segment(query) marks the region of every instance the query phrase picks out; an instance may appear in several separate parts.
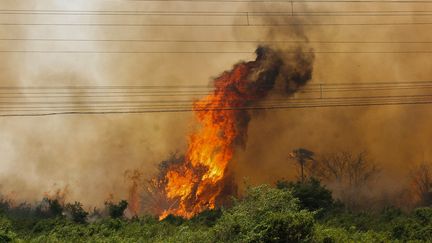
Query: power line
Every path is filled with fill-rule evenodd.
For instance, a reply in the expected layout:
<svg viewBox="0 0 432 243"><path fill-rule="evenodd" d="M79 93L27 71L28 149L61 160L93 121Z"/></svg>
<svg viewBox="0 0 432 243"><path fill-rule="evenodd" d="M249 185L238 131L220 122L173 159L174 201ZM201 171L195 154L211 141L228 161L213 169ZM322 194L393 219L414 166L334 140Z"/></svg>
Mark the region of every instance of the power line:
<svg viewBox="0 0 432 243"><path fill-rule="evenodd" d="M253 51L89 51L81 50L70 51L36 50L0 50L0 53L32 53L36 54L40 53L47 54L253 54ZM301 53L320 54L432 54L432 50L415 50L411 51L304 51ZM285 51L282 53L289 54L296 54L299 52L293 51Z"/></svg>
<svg viewBox="0 0 432 243"><path fill-rule="evenodd" d="M154 90L165 89L177 91L175 89L214 89L213 85L207 84L209 85L82 85L42 86L0 86L0 90L33 90L37 89L44 90L59 90L63 89L82 90L86 89L91 90L116 90L121 89L137 91L138 90ZM325 80L320 80L308 84L308 87L317 87L321 86L328 87L348 87L352 86L357 88L367 86L373 87L377 86L379 87L388 86L390 89L398 86L419 86L432 85L432 80L414 80L384 81L372 81L365 82L360 80L346 81L334 81L330 82ZM154 83L175 82L181 82L178 80L150 80ZM133 81L141 83L150 81L138 80Z"/></svg>
<svg viewBox="0 0 432 243"><path fill-rule="evenodd" d="M56 85L48 86L0 86L0 89L124 89L143 89L166 88L195 88L199 87L214 88L210 85ZM318 86L322 85L331 86L353 86L376 85L415 85L432 84L432 80L388 80L370 81L356 80L334 81L320 80L313 83L309 83L308 86ZM175 81L179 83L179 80L149 80L156 83ZM132 80L135 82L144 82L144 80ZM125 80L122 81L126 82Z"/></svg>
<svg viewBox="0 0 432 243"><path fill-rule="evenodd" d="M182 89L178 90L173 89L169 90L150 89L138 90L119 90L113 91L109 89L96 89L84 90L79 88L68 91L64 89L56 90L55 89L47 90L42 89L37 92L20 91L8 92L0 92L0 99L11 98L113 98L118 97L122 98L133 97L171 97L176 96L180 97L195 96L201 96L208 95L214 89L205 89L196 87L200 89L192 89L186 90ZM321 93L346 92L382 91L392 91L413 90L422 91L432 89L432 84L424 85L406 85L394 84L391 86L374 85L370 86L358 85L333 86L320 84L319 86L305 88L300 90L299 93ZM272 89L272 91L283 91L283 89Z"/></svg>
<svg viewBox="0 0 432 243"><path fill-rule="evenodd" d="M169 12L145 11L106 11L102 10L86 11L60 10L0 10L0 15L60 15L64 16L73 15L122 15L145 16L162 16L205 17L211 16L222 17L244 17L244 23L225 24L215 23L179 23L175 22L171 23L81 23L37 23L33 22L27 23L0 23L3 26L80 26L103 27L272 27L295 26L392 26L415 25L430 25L432 22L396 22L348 23L344 22L334 23L308 22L276 23L254 23L253 17L281 17L283 16L292 18L305 16L312 17L326 17L330 16L337 17L351 16L366 17L382 16L389 17L405 16L409 17L416 16L432 16L432 11L426 11L422 10L416 11L395 10L377 11L333 11L321 12L317 11L301 12L292 11L284 12L250 12L252 11L238 12L208 11L173 11Z"/></svg>
<svg viewBox="0 0 432 243"><path fill-rule="evenodd" d="M93 106L94 105L110 105L108 106L117 105L147 105L151 106L158 105L166 105L170 106L175 105L188 105L194 104L201 105L210 102L216 105L224 104L226 102L232 102L236 103L242 99L232 98L226 98L222 100L217 99L205 100L196 100L186 99L178 100L174 99L166 100L98 100L76 101L59 101L61 100L53 101L0 101L0 105L11 105L24 107L28 107L28 105L51 105L65 107ZM328 97L288 98L270 98L265 100L264 103L272 103L299 102L311 102L334 101L339 102L356 101L356 102L373 100L389 100L412 99L419 99L432 98L432 94L419 94L415 95L386 95L364 96L350 96ZM0 108L5 108L4 106Z"/></svg>
<svg viewBox="0 0 432 243"><path fill-rule="evenodd" d="M60 101L52 101L0 102L0 116L38 116L53 115L76 114L114 114L137 113L172 112L199 111L228 110L247 110L262 109L266 110L279 109L301 108L324 107L349 106L364 106L387 105L410 104L428 104L432 102L432 94L423 94L419 95L389 95L367 96L352 96L311 98L269 99L254 106L226 106L223 104L236 104L236 102L232 103L236 99L230 100L229 98L222 100L210 100L214 103L207 103L207 101L202 101L184 100L161 100L139 101L120 101L116 100L100 101L84 101L80 102ZM352 85L345 84L345 86L360 86L364 85L373 86L377 83ZM33 112L28 114L14 114L18 112ZM333 84L333 86L339 86L344 87L343 84ZM196 108L191 108L193 103ZM382 82L377 86L383 86ZM10 112L7 114L3 113Z"/></svg>
<svg viewBox="0 0 432 243"><path fill-rule="evenodd" d="M115 111L75 111L57 112L53 112L26 114L1 114L0 112L0 117L28 117L43 116L66 115L97 115L120 114L132 114L155 113L173 113L186 112L199 111L201 110L185 109L176 109L158 110L143 110ZM297 106L280 106L258 107L251 107L239 109L212 109L215 110L276 110L293 109L316 108L339 107L356 107L379 106L409 105L419 105L432 104L432 99L431 101L409 102L378 103L362 104L330 104L332 105L324 104L309 105Z"/></svg>
<svg viewBox="0 0 432 243"><path fill-rule="evenodd" d="M11 14L23 13L24 14L92 14L97 14L101 13L106 14L125 14L162 15L169 15L173 14L190 15L196 14L200 15L219 14L240 15L244 15L247 13L258 16L261 15L275 14L276 15L291 15L291 9L283 11L281 11L279 7L277 11L231 11L222 10L220 11L209 10L187 11L180 10L174 11L162 11L154 10L156 11L142 10L79 10L57 9L0 9L0 13ZM406 10L402 9L390 10L359 10L327 11L297 11L294 13L306 13L304 14L313 13L410 13L408 14L417 13L431 13L431 10ZM287 1L287 3L291 3L291 1Z"/></svg>
<svg viewBox="0 0 432 243"><path fill-rule="evenodd" d="M253 11L142 11L136 10L132 11L122 10L85 10L83 11L69 10L8 10L2 9L4 10L0 10L0 15L61 15L66 16L75 15L82 16L80 15L90 16L94 15L98 16L102 15L109 16L113 15L115 16L119 15L134 16L182 16L193 17L191 16L206 17L212 16L221 17L270 17L278 17L285 16L289 17L304 16L428 16L432 15L432 11L428 10L395 10L365 11L295 11L289 10L285 11L269 11L265 12Z"/></svg>
<svg viewBox="0 0 432 243"><path fill-rule="evenodd" d="M290 23L268 24L251 23L229 24L188 24L131 24L109 23L0 23L0 26L81 26L102 27L100 26L109 27L275 27L298 26L393 26L416 25L431 25L432 22L397 22L381 23L376 22L372 23Z"/></svg>
<svg viewBox="0 0 432 243"><path fill-rule="evenodd" d="M0 41L40 41L67 42L138 42L161 43L255 43L290 43L297 44L301 43L308 44L316 43L333 44L432 44L432 41L358 41L342 40L340 41L322 40L259 40L198 40L186 39L182 40L178 39L79 39L57 38L0 38Z"/></svg>
<svg viewBox="0 0 432 243"><path fill-rule="evenodd" d="M136 104L143 104L168 103L172 103L176 104L181 103L191 103L195 100L187 99L183 99L181 100L138 100L140 101L133 100L131 101L117 100L99 101L101 100L91 101L81 101L77 102L63 101L0 101L0 105L8 105L15 104L19 105L24 104L66 104L79 105L81 104L86 105L91 103L96 104L127 104L131 103ZM383 99L416 98L432 97L432 94L417 94L415 95L389 95L367 96L350 96L318 98L295 98L291 99L285 98L278 98L268 99L265 101L275 101L298 100L320 100L324 99L333 100L346 99L344 100L355 99ZM211 101L241 101L241 99L227 97L222 100L216 100L212 99ZM199 102L207 102L207 100L203 101L196 101ZM420 91L424 89L418 90Z"/></svg>
<svg viewBox="0 0 432 243"><path fill-rule="evenodd" d="M195 2L193 3L200 2L204 3L209 2L224 2L237 3L235 2L241 3L245 2L250 3L285 3L290 4L291 2L296 3L432 3L432 1L428 0L124 0L122 1L139 2Z"/></svg>

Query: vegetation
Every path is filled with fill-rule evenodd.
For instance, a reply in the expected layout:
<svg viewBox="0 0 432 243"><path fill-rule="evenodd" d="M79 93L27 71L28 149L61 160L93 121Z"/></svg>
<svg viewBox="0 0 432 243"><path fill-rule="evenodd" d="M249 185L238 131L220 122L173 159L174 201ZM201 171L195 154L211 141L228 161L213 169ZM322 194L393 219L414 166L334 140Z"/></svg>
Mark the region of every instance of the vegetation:
<svg viewBox="0 0 432 243"><path fill-rule="evenodd" d="M332 193L315 179L309 179L305 183L281 181L277 182L275 187L265 185L249 188L245 196L235 200L231 207L215 210L206 211L189 220L171 216L161 221L152 216L143 216L130 219L123 217L128 202L106 203L105 213L95 212L87 213L79 202L62 206L58 201L45 199L36 208L25 204L13 207L5 201L0 202L0 242L327 242L432 242L432 207L423 207L407 212L394 207L388 207L379 212L361 211L351 211L332 198Z"/></svg>
<svg viewBox="0 0 432 243"><path fill-rule="evenodd" d="M332 197L331 191L321 185L321 184L318 180L314 178L310 178L306 183L296 182L290 182L282 180L276 182L276 187L279 189L286 189L291 191L294 196L300 200L300 206L305 209L312 211L316 211L322 209L330 209L336 205Z"/></svg>
<svg viewBox="0 0 432 243"><path fill-rule="evenodd" d="M45 198L35 206L27 203L16 205L6 200L0 200L0 242L162 242L322 242L326 243L339 242L432 242L432 209L431 205L432 177L432 166L425 163L413 169L411 173L414 196L418 206L411 210L396 208L397 202L386 202L390 206L380 207L362 207L362 204L371 204L367 196L367 189L379 172L378 167L364 154L337 153L317 156L312 152L304 149L297 149L291 154L299 169L299 181L295 182L283 180L276 181L275 186L263 185L249 188L242 197L233 200L229 207L205 211L191 219L186 219L170 215L160 222L156 216L148 215L130 218L124 216L133 214L136 205L129 205L127 201L106 202L104 209L85 210L80 202L64 204L64 198L54 199ZM321 184L336 185L332 191ZM340 201L334 200L333 192Z"/></svg>
<svg viewBox="0 0 432 243"><path fill-rule="evenodd" d="M124 212L127 208L128 204L128 202L124 200L123 200L116 204L115 204L111 202L106 202L105 204L108 210L109 216L112 218L119 218L123 217L124 213Z"/></svg>

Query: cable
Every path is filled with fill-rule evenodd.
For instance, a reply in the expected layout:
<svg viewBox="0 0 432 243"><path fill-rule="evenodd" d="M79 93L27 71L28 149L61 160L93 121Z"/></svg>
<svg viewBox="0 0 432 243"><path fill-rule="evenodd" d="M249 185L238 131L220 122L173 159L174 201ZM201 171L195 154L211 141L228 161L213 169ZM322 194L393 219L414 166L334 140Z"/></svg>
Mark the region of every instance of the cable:
<svg viewBox="0 0 432 243"><path fill-rule="evenodd" d="M368 17L375 16L383 16L387 17L396 16L432 16L432 11L419 10L419 11L392 10L380 11L334 11L320 12L316 11L304 12L297 12L293 11L283 12L242 12L202 11L200 12L196 11L192 12L186 11L169 12L145 11L106 11L102 10L86 11L62 10L0 10L0 15L87 15L114 15L153 16L200 16L204 17L213 16L219 16L244 17L244 23L224 24L189 23L191 24L171 23L37 23L33 22L29 23L0 23L3 26L81 26L104 27L272 27L295 26L392 26L415 25L431 25L432 22L385 22L363 23L321 23L317 22L313 23L301 23L297 22L291 23L274 23L270 24L266 23L255 23L250 21L250 17L279 17L283 16L290 17L299 17L303 16L316 17L324 17L333 16L337 17L350 16Z"/></svg>
<svg viewBox="0 0 432 243"><path fill-rule="evenodd" d="M50 86L0 86L0 90L30 90L39 89L44 90L67 89L76 89L80 90L84 89L93 90L105 90L120 89L143 90L166 89L192 89L199 88L212 89L216 88L210 85L82 85ZM409 85L413 86L422 85L432 85L432 80L412 80L390 81L381 81L365 82L360 80L352 81L335 81L329 82L325 80L319 80L312 83L307 84L307 87L314 87L323 86L330 87L334 86L338 87L347 86L389 86L392 88L398 85L402 85L405 86ZM179 80L149 80L153 83L174 82L179 82ZM137 82L143 83L149 81L139 80L134 80L135 84Z"/></svg>
<svg viewBox="0 0 432 243"><path fill-rule="evenodd" d="M432 16L432 11L424 10L393 10L371 11L293 11L289 10L285 11L256 12L250 11L169 11L133 11L119 10L115 11L97 10L90 11L88 10L84 11L66 10L0 10L0 15L42 15L83 16L164 16L185 16L190 17L194 16L207 17L211 16L228 17L280 17L284 16L288 17L315 16L355 16L359 17L364 16L387 16Z"/></svg>
<svg viewBox="0 0 432 243"><path fill-rule="evenodd" d="M100 23L96 24L92 23L61 23L63 24L55 23L0 23L0 26L79 26L102 27L275 27L298 26L393 26L416 25L431 25L432 22L400 22L398 23L395 22L391 23L291 23L269 24L248 23L234 24L106 24Z"/></svg>
<svg viewBox="0 0 432 243"><path fill-rule="evenodd" d="M65 42L139 42L162 43L290 43L297 44L301 43L310 44L314 43L335 44L432 44L432 41L347 41L313 40L308 41L306 40L193 40L155 39L71 39L49 38L0 38L0 41L42 41Z"/></svg>
<svg viewBox="0 0 432 243"><path fill-rule="evenodd" d="M0 92L0 99L21 98L114 98L143 97L156 97L195 96L203 96L208 95L211 90L204 91L190 90L180 90L178 91L175 90L171 91L115 91L117 92L109 91L84 91L58 92L60 91L52 92L7 92L9 93ZM432 85L414 85L416 86L382 87L377 86L363 87L331 87L305 88L299 91L299 93L321 93L323 94L337 92L353 92L376 91L389 91L412 90L423 91L428 89L432 89ZM283 92L283 89L274 89L271 91L279 91Z"/></svg>
<svg viewBox="0 0 432 243"><path fill-rule="evenodd" d="M139 2L195 2L193 3L200 2L204 3L209 2L224 2L237 3L235 2L241 3L245 2L250 3L285 3L290 4L291 2L296 3L432 3L432 1L428 0L124 0L122 1Z"/></svg>
<svg viewBox="0 0 432 243"><path fill-rule="evenodd" d="M38 54L36 53L53 54L253 54L253 51L78 51L62 51L40 50L0 50L0 53L31 53ZM417 51L304 51L301 53L322 54L431 54L432 50L421 50ZM296 54L299 52L293 51L285 51L282 53L289 54Z"/></svg>
<svg viewBox="0 0 432 243"><path fill-rule="evenodd" d="M155 113L164 113L191 112L195 110L191 109L173 109L171 110L155 110L117 111L92 111L76 112L72 111L68 112L53 112L26 114L1 114L0 112L0 117L28 117L43 116L66 115L96 115L119 114L132 114ZM276 110L293 109L314 108L337 107L357 107L378 106L401 105L419 105L432 104L432 99L431 101L413 102L405 102L383 103L359 104L343 104L321 105L289 106L259 107L254 107L239 109L213 109L216 110Z"/></svg>
<svg viewBox="0 0 432 243"><path fill-rule="evenodd" d="M27 108L36 106L32 105L51 105L48 107L71 107L71 108L84 106L85 107L101 106L128 105L137 105L141 106L146 105L151 107L156 106L168 106L185 105L190 106L191 104L200 105L223 105L227 103L235 104L240 102L242 104L249 101L235 98L225 98L222 100L213 99L207 100L154 100L103 100L81 101L76 102L66 101L1 101L0 105L4 105L0 108L11 108L19 106ZM386 95L364 96L352 96L330 97L288 98L269 98L259 104L276 104L296 102L304 102L308 103L315 102L361 102L375 100L381 100L379 101L388 100L416 99L428 99L432 98L432 94L420 94L416 95ZM47 108L47 106L43 107L37 106L39 108ZM3 106L5 105L10 105L7 107Z"/></svg>
<svg viewBox="0 0 432 243"><path fill-rule="evenodd" d="M236 16L245 16L247 13L251 16L267 16L271 15L276 16L285 15L292 16L291 8L282 12L279 7L279 11L158 11L136 10L74 10L52 9L0 9L0 14L58 14L62 15L75 14L83 15L106 14L116 14L125 15L129 14L136 15L198 15L208 16L211 15L224 16L228 15L229 16L235 15ZM303 14L313 14L320 13L318 14L349 13L351 14L362 13L381 14L386 13L404 13L412 15L412 14L425 13L432 14L432 10L371 10L346 10L344 11L294 11L294 13Z"/></svg>
<svg viewBox="0 0 432 243"><path fill-rule="evenodd" d="M171 93L210 91L214 90L217 87L213 87L210 85L123 85L97 86L87 85L65 86L0 86L0 91L9 91L6 93L0 93L1 94L45 94L54 90L55 94L59 94L59 91L69 93L73 92L90 93L100 92L105 93L155 93L166 92ZM401 88L423 88L432 86L432 81L425 80L397 81L386 81L364 82L360 81L342 82L329 82L323 80L310 83L303 90L318 90L349 89L350 87L356 90L366 88L386 88L390 90ZM152 83L180 82L177 80L171 80L157 81L153 80ZM38 90L45 91L42 93L39 91L36 93L28 93L28 89L34 92L34 90ZM149 81L139 81L135 80L134 82L144 83ZM277 87L269 86L269 88L278 89ZM18 93L17 90L24 90ZM10 91L14 91L16 93L10 93Z"/></svg>
<svg viewBox="0 0 432 243"><path fill-rule="evenodd" d="M179 101L180 100L158 101L149 101L145 102L139 101L116 101L80 102L81 103L60 102L2 102L1 105L22 105L18 106L0 107L0 116L35 116L85 114L113 114L171 112L201 111L234 110L254 110L261 109L265 110L299 108L329 107L362 106L390 105L413 104L430 104L432 101L432 94L430 95L416 95L394 96L371 96L355 97L351 96L345 97L313 98L277 99L272 99L262 102L255 106L240 106L224 107L220 105L224 103L216 103L204 106L198 102L194 103L198 106L193 109L189 100ZM50 105L52 106L26 106L35 104ZM15 114L18 112L33 112L31 113L23 113Z"/></svg>

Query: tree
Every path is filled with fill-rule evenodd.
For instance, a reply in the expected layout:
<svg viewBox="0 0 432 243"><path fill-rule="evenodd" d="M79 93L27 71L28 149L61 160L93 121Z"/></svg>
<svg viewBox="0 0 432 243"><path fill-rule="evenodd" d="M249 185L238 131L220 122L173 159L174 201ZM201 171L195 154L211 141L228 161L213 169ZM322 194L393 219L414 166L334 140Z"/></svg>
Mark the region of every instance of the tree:
<svg viewBox="0 0 432 243"><path fill-rule="evenodd" d="M411 177L413 186L413 190L417 199L418 203L423 206L432 206L432 167L430 164L426 163L422 163L419 165L411 171Z"/></svg>
<svg viewBox="0 0 432 243"><path fill-rule="evenodd" d="M63 210L63 206L59 201L58 199L43 198L41 202L35 207L34 211L37 217L45 218L56 217L62 216Z"/></svg>
<svg viewBox="0 0 432 243"><path fill-rule="evenodd" d="M313 152L303 148L300 148L293 151L293 152L289 154L289 156L291 159L295 159L298 163L300 167L301 177L301 181L303 184L305 180L304 169L305 165L307 161L312 161L314 160L313 155L314 157L314 153Z"/></svg>
<svg viewBox="0 0 432 243"><path fill-rule="evenodd" d="M85 223L88 213L82 208L82 204L80 202L76 202L73 204L69 203L65 206L65 210L70 216L74 222L79 223Z"/></svg>
<svg viewBox="0 0 432 243"><path fill-rule="evenodd" d="M323 154L316 159L316 162L307 167L307 169L312 176L317 178L331 187L332 191L339 196L346 205L351 208L359 206L360 198L365 195L363 191L375 176L379 173L379 169L373 161L368 158L365 152L354 154L347 152L340 152L338 153Z"/></svg>
<svg viewBox="0 0 432 243"><path fill-rule="evenodd" d="M293 195L298 198L302 207L309 210L314 211L320 209L329 209L334 205L334 201L332 197L332 192L323 186L321 184L316 178L311 178L304 183L298 182L295 183L282 180L276 182L277 189L286 189L291 190Z"/></svg>
<svg viewBox="0 0 432 243"><path fill-rule="evenodd" d="M52 216L56 217L57 216L61 216L63 211L63 207L57 199L47 199L49 211L52 215Z"/></svg>
<svg viewBox="0 0 432 243"><path fill-rule="evenodd" d="M123 217L124 213L124 212L128 206L128 202L126 200L122 200L117 204L115 204L111 202L105 202L105 204L108 210L108 212L111 218L119 218Z"/></svg>

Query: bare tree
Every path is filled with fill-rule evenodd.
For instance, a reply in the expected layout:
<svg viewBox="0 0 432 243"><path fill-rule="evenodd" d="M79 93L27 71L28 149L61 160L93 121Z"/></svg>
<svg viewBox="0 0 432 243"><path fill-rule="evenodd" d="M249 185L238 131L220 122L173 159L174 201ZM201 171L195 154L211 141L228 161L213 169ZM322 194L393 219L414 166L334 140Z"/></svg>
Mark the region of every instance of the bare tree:
<svg viewBox="0 0 432 243"><path fill-rule="evenodd" d="M411 176L413 188L414 193L417 198L419 204L423 206L428 206L432 205L432 164L430 163L423 162L415 168L411 170Z"/></svg>
<svg viewBox="0 0 432 243"><path fill-rule="evenodd" d="M289 156L291 159L295 159L300 167L301 178L301 182L304 183L305 179L305 175L304 171L305 165L307 161L312 161L314 160L313 155L314 157L314 153L313 152L303 148L300 148L293 151L293 152L289 154Z"/></svg>
<svg viewBox="0 0 432 243"><path fill-rule="evenodd" d="M129 187L128 206L127 208L129 213L133 216L137 216L141 211L141 195L143 187L144 177L144 172L140 169L136 169L132 170L129 170L125 171L124 175L126 180L129 182Z"/></svg>
<svg viewBox="0 0 432 243"><path fill-rule="evenodd" d="M347 152L341 152L337 153L333 153L321 155L316 159L316 163L309 164L307 168L309 174L321 180L332 188L336 195L338 195L349 207L354 208L358 206L363 191L374 177L378 174L379 170L373 161L368 158L366 153L364 152L358 154L354 154Z"/></svg>

